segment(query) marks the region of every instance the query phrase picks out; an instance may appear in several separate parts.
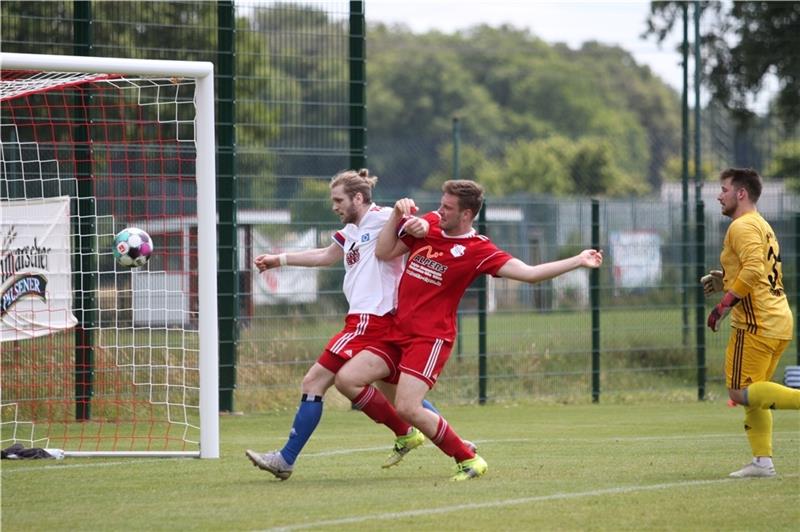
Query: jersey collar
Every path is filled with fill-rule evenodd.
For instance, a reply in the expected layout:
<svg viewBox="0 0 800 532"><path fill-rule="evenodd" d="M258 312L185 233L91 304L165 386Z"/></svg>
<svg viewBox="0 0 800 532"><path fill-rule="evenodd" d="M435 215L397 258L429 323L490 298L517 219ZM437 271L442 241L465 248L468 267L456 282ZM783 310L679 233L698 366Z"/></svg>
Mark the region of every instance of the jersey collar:
<svg viewBox="0 0 800 532"><path fill-rule="evenodd" d="M447 234L442 230L441 233L443 237L453 239L463 239L472 237L476 235L476 232L474 228L470 228L468 232L461 235L452 236Z"/></svg>
<svg viewBox="0 0 800 532"><path fill-rule="evenodd" d="M361 219L360 219L358 224L352 224L359 228L364 222L373 210L377 208L377 205L373 202L364 214Z"/></svg>

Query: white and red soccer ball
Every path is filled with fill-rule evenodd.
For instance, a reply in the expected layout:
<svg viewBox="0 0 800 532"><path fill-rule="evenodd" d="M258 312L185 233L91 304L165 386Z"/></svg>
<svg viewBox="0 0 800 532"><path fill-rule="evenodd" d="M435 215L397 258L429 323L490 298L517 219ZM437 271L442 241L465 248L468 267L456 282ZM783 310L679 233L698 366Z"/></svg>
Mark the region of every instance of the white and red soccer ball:
<svg viewBox="0 0 800 532"><path fill-rule="evenodd" d="M145 265L148 261L154 249L153 241L147 232L138 228L132 227L128 227L119 232L116 236L114 242L114 256L118 264L124 267L140 267Z"/></svg>

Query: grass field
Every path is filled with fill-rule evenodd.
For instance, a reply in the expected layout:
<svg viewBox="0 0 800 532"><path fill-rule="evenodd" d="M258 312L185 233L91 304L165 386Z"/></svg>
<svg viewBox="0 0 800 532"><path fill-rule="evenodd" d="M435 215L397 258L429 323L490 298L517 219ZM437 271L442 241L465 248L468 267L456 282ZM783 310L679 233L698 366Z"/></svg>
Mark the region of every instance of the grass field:
<svg viewBox="0 0 800 532"><path fill-rule="evenodd" d="M222 457L218 460L176 459L69 459L2 462L2 531L54 530L385 530L406 528L414 530L616 530L625 529L718 530L795 530L800 520L800 417L797 412L775 412L775 460L779 475L774 479L731 480L726 475L750 460L741 425L743 412L716 402L577 405L544 405L516 404L447 407L445 414L463 436L474 440L491 467L485 478L462 483L448 482L453 463L429 443L410 454L400 466L386 471L379 468L389 449L391 437L385 429L368 421L362 414L339 407L329 408L289 481L281 482L252 466L244 456L244 448L271 449L283 444L293 413L289 412L221 418Z"/></svg>

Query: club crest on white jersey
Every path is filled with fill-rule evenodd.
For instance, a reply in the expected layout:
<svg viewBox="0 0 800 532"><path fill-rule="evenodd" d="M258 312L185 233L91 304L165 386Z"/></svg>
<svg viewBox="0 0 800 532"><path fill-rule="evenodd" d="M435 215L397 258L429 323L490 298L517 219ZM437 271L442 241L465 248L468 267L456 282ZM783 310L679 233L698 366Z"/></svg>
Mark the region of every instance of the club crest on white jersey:
<svg viewBox="0 0 800 532"><path fill-rule="evenodd" d="M342 288L349 304L348 314L371 314L382 316L396 308L396 291L404 266L403 256L387 261L379 261L374 254L377 237L394 209L389 208L381 208L373 204L357 225L350 222L332 235L333 241L342 248L345 270L345 274Z"/></svg>
<svg viewBox="0 0 800 532"><path fill-rule="evenodd" d="M358 248L353 248L346 253L346 262L348 266L352 266L359 262L360 258L360 252Z"/></svg>

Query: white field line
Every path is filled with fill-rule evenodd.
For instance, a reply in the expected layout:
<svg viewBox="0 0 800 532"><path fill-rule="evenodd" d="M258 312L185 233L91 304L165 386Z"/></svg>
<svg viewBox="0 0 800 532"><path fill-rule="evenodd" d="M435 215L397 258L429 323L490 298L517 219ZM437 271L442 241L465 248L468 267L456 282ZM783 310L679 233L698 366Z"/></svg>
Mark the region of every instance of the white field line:
<svg viewBox="0 0 800 532"><path fill-rule="evenodd" d="M709 433L711 434L637 437L619 437L611 436L600 438L558 438L554 439L542 438L477 439L472 441L477 444L504 443L535 443L558 442L568 443L583 442L623 442L702 439L741 438L741 434L723 433ZM50 471L65 469L118 466L136 464L136 465L160 463L167 460L193 460L197 458L160 458L155 457L140 459L132 458L122 461L93 463L89 461L83 463L46 465L41 467L22 467L9 470L3 467L0 471L4 475L23 472ZM341 449L301 454L305 457L324 457L372 452L383 452L389 449L388 444L376 447ZM786 431L778 431L773 433L774 437L778 438L785 435L797 436L798 432ZM77 458L77 460L84 460L88 458ZM426 444L426 447L432 448L432 446Z"/></svg>
<svg viewBox="0 0 800 532"><path fill-rule="evenodd" d="M516 438L494 439L477 439L471 441L476 444L499 443L544 443L548 442L565 443L585 442L589 443L653 441L665 441L707 439L722 439L727 438L736 439L741 438L742 434L726 433L712 433L708 434L686 435L655 436L639 437L635 436L625 437L610 436L599 438L573 437L561 438ZM384 451L390 448L386 445L379 447L344 449L311 453L305 453L301 456L310 457L323 457L364 452ZM780 437L786 435L798 436L798 432L784 431L773 432L773 437Z"/></svg>
<svg viewBox="0 0 800 532"><path fill-rule="evenodd" d="M169 458L131 458L124 461L106 462L92 462L96 457L89 458L85 457L73 458L82 462L69 464L59 463L37 467L23 467L11 469L3 468L1 472L3 476L15 473L45 471L49 472L63 470L72 469L106 467L137 465L147 465L161 463L165 461L184 460L195 460L196 458L187 457Z"/></svg>
<svg viewBox="0 0 800 532"><path fill-rule="evenodd" d="M266 529L267 532L289 531L330 526L350 525L372 521L381 521L484 509L523 505L532 503L622 494L635 493L676 488L687 488L731 482L742 482L741 479L723 478L725 479L685 481L679 482L644 485L625 486L578 492L556 493L547 495L483 502L472 502L465 504L431 508L427 508L398 512L393 512L356 516L291 525ZM783 475L783 477L799 477L795 474Z"/></svg>

